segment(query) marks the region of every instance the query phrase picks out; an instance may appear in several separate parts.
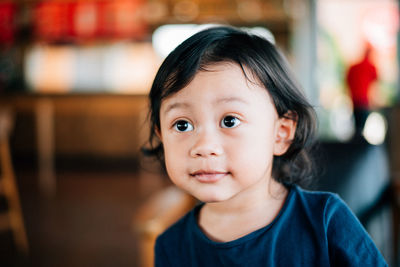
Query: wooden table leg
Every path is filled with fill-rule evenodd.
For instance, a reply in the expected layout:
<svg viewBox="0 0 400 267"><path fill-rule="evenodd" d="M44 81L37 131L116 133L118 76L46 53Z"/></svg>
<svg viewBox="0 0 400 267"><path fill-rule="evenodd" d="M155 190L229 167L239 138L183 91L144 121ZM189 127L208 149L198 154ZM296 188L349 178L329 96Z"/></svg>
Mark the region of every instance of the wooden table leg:
<svg viewBox="0 0 400 267"><path fill-rule="evenodd" d="M37 137L38 158L39 170L39 187L41 192L45 195L50 197L55 195L56 191L56 178L54 164L54 110L53 103L50 99L46 98L41 98L37 100L36 109L36 115Z"/></svg>

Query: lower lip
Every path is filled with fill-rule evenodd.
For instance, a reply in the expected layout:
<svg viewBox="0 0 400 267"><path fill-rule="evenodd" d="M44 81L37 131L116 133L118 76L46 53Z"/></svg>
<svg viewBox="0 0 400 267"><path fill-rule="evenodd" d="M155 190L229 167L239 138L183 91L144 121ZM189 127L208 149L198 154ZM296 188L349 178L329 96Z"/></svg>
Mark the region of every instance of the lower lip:
<svg viewBox="0 0 400 267"><path fill-rule="evenodd" d="M200 182L203 183L215 183L219 181L225 177L228 173L219 173L215 174L201 174L191 175Z"/></svg>

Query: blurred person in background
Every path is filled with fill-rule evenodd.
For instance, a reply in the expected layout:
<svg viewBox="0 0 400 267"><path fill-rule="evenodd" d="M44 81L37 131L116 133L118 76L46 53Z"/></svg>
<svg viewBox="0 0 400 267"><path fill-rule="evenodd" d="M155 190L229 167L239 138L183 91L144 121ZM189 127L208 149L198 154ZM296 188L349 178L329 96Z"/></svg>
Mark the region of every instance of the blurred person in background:
<svg viewBox="0 0 400 267"><path fill-rule="evenodd" d="M373 107L373 95L376 90L376 84L378 80L377 69L371 57L373 47L367 42L364 54L362 59L349 67L346 75L346 79L353 105L353 109L355 122L355 138L361 136L367 118Z"/></svg>

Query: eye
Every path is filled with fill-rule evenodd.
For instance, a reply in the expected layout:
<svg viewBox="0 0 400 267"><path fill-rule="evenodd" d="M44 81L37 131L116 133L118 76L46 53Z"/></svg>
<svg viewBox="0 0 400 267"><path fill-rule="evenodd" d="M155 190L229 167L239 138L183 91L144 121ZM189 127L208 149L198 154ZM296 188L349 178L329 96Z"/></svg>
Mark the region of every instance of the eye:
<svg viewBox="0 0 400 267"><path fill-rule="evenodd" d="M231 115L227 115L229 116L224 117L221 122L221 127L224 128L232 128L236 127L241 123L239 119Z"/></svg>
<svg viewBox="0 0 400 267"><path fill-rule="evenodd" d="M174 129L179 132L183 132L192 131L193 129L193 125L187 121L183 120L178 120L173 126Z"/></svg>

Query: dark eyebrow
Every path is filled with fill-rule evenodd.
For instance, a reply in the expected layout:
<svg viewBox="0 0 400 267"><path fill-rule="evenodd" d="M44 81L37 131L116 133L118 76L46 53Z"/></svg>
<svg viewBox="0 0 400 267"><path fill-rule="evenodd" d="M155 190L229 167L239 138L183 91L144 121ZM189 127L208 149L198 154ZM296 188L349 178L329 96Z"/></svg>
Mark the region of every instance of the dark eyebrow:
<svg viewBox="0 0 400 267"><path fill-rule="evenodd" d="M241 98L236 97L232 96L233 97L227 97L221 98L216 100L215 103L216 104L224 102L237 102L241 103L248 104L248 102Z"/></svg>
<svg viewBox="0 0 400 267"><path fill-rule="evenodd" d="M181 108L188 108L190 105L188 103L182 102L177 102L173 103L167 106L166 111L165 109L165 114L166 114L172 110L174 109Z"/></svg>
<svg viewBox="0 0 400 267"><path fill-rule="evenodd" d="M240 98L232 96L233 97L227 97L221 98L216 100L214 104L217 104L231 102L237 102L241 103L248 104L248 102ZM183 102L176 102L171 104L166 107L165 114L169 113L171 110L179 108L189 108L191 105L189 103Z"/></svg>

